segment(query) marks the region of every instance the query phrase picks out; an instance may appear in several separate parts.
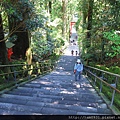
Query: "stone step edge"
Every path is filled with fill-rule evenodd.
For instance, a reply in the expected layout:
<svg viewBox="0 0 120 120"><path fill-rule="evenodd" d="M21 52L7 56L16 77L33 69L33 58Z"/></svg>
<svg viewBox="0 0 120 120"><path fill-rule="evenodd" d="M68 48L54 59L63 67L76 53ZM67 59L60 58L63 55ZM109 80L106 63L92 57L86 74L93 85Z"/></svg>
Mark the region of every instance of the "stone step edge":
<svg viewBox="0 0 120 120"><path fill-rule="evenodd" d="M24 99L27 100L34 99L32 98L36 97L36 99L42 97L43 98L47 98L56 99L63 100L63 98L64 100L63 96L54 96L56 95L52 96L47 94L48 95L37 94L33 96L17 95L11 94L5 94L1 95L1 97L8 98L18 99L18 98L22 100ZM93 102L97 103L102 103L104 102L100 99L99 99ZM73 99L68 101L74 101L79 102L79 100L75 100ZM86 102L89 102L87 99ZM66 100L67 100L69 99L64 99ZM91 102L91 101L90 100L90 102Z"/></svg>
<svg viewBox="0 0 120 120"><path fill-rule="evenodd" d="M39 106L39 104L36 106L28 105L30 104L25 105L21 105L9 103L1 103L0 101L0 109L9 110L13 110L20 111L20 110L27 112L25 111L30 112L32 112L29 110L34 108L32 107L38 108L42 110L44 108L51 109L49 108L60 110L69 110L67 111L72 110L76 112L80 112L76 110L77 109L72 109L70 105L67 106L70 108L65 108L61 107L63 108L59 107L55 106L56 107L50 107L52 106L47 107L43 104L42 106ZM98 109L93 109L95 110L91 111L91 107L89 110L87 108L86 110L84 109L88 107L79 107L83 110L81 112L88 112L89 111L89 113L93 114L91 113L101 114L105 114L101 112L98 112ZM25 109L23 110L23 106L26 107L30 108L29 109ZM102 108L104 109L102 110L108 110L106 109ZM18 106L18 109L15 109L17 108ZM13 108L12 106L13 104ZM15 106L16 108L14 108ZM7 107L9 108L6 108Z"/></svg>

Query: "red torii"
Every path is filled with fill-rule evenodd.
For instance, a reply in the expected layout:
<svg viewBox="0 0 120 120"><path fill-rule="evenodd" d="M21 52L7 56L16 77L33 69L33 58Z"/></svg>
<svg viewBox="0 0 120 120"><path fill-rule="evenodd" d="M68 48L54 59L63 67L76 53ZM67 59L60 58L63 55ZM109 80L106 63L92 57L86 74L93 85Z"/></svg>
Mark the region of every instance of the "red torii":
<svg viewBox="0 0 120 120"><path fill-rule="evenodd" d="M71 36L73 26L74 26L76 22L70 22L70 34Z"/></svg>

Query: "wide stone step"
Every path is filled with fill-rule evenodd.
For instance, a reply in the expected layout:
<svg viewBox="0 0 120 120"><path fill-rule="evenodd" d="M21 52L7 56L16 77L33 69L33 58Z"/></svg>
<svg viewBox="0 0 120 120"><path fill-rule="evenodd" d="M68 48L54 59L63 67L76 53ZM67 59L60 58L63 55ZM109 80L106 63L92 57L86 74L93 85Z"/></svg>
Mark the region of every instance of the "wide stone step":
<svg viewBox="0 0 120 120"><path fill-rule="evenodd" d="M18 99L19 98L18 96L16 100L16 98L13 99L12 96L10 99L10 96L8 100L8 97L1 97L0 100L0 102L6 103L10 103L24 105L28 103L28 101L29 100L23 99L25 98L21 99ZM29 101L33 101L36 103L36 102L43 103L51 103L52 101L52 99L48 98L41 98L43 99L39 98L35 99L37 98L33 99L35 98L31 98Z"/></svg>
<svg viewBox="0 0 120 120"><path fill-rule="evenodd" d="M23 95L13 94L15 95L11 94L3 94L2 97L5 98L10 98L16 100L14 99L19 100L27 100L25 101L30 100L37 101L41 102L39 101L43 102L41 101L46 102L53 102L58 101L59 103L66 104L75 104L79 103L80 106L80 103L85 103L83 105L87 103L91 104L92 105L98 103L96 104L101 104L104 102L100 99L97 99L95 102L95 99L90 99L92 100L88 99L78 99L80 100L76 99L75 99L69 96L70 97L66 96L68 97L58 96L53 95L55 96L51 95L53 96L49 95L40 95L42 94L35 96L28 96L24 95L23 97Z"/></svg>
<svg viewBox="0 0 120 120"><path fill-rule="evenodd" d="M71 89L69 88L74 89L82 88L89 89L93 89L92 86L88 85L86 85L86 86L81 83L75 83L77 84L73 83L70 83L66 85L64 82L64 84L56 83L52 84L54 83L50 84L52 83L44 84L34 83L31 83L23 85L23 87L37 88L46 87L57 88L61 88L66 89L67 86L67 89Z"/></svg>
<svg viewBox="0 0 120 120"><path fill-rule="evenodd" d="M1 102L6 102L4 101L11 103L21 104L25 105L31 102L34 106L34 102L36 103L35 104L38 102L41 106L45 104L45 103L52 104L50 103L58 104L63 105L61 104L66 105L71 105L71 106L75 105L88 108L88 107L92 108L90 107L95 108L99 108L101 110L102 107L101 107L103 103L101 102L103 101L97 101L97 103L93 102L94 101L90 102L87 102L83 101L85 102L81 101L83 102L76 100L72 100L68 98L69 99L64 99L63 96L57 96L45 95L41 95L38 97L23 96L8 94L4 94L2 95L3 99L3 101L1 97L0 99ZM104 110L108 108L106 107L105 107ZM73 107L70 108L73 109ZM6 97L6 101L5 99ZM35 101L33 102L31 101Z"/></svg>
<svg viewBox="0 0 120 120"><path fill-rule="evenodd" d="M37 100L45 98L52 99L53 101L53 99L57 100L61 100L64 98L62 96L58 96L44 95L39 95L39 97L37 96L24 96L26 95L22 96L24 95L18 95L8 94L5 94L1 95L1 97L8 98L16 99L21 100L33 100L37 101Z"/></svg>
<svg viewBox="0 0 120 120"><path fill-rule="evenodd" d="M7 98L1 97L0 98L0 102L3 103L11 103L21 105L25 105L27 102L27 100L22 100L10 98L5 97Z"/></svg>
<svg viewBox="0 0 120 120"><path fill-rule="evenodd" d="M104 103L100 102L102 103L88 102L73 101L63 100L61 102L61 99L45 98L40 98L34 99L33 96L30 100L29 98L29 102L31 102L34 104L35 103L35 104L38 103L56 103L68 105L74 105L88 107L95 107L93 108L99 107ZM24 99L24 96L21 101L21 97L19 98L18 96L16 100L16 98L13 99L12 95L10 99L10 96L6 97L6 95L4 98L4 96L0 98L0 102L10 103L24 105L27 103L28 105L28 100ZM35 101L33 102L31 101Z"/></svg>
<svg viewBox="0 0 120 120"><path fill-rule="evenodd" d="M82 111L83 112L95 113L104 114L111 114L111 112L107 109L100 108L84 107L72 105L68 105L56 104L52 103L54 104L48 103L39 103L39 102L37 103L29 101L28 101L26 105L21 105L9 103L1 103L0 101L0 109L4 109L4 112L9 110L12 111L12 110L20 112L30 112L36 114L34 113L43 114L48 114L53 115L51 114L56 115L54 114L63 115L61 114L65 115L72 114L74 115L77 114Z"/></svg>
<svg viewBox="0 0 120 120"><path fill-rule="evenodd" d="M36 91L32 90L34 91L30 92L19 91L21 90L17 91L10 91L8 95L9 96L11 95L16 97L17 95L19 98L19 94L21 96L25 96L24 98L26 97L27 98L35 96L34 97L46 98L57 99L59 98L63 100L63 99L66 100L76 101L77 103L77 101L82 102L94 102L101 103L103 102L99 96L95 94L96 95L92 94L85 94L87 93L83 94L85 93L74 95L75 94L70 95L70 94L67 95L63 93L59 94L58 92L58 94L54 94L54 92L46 91L48 92L42 91L43 93L42 95L40 88L38 92L38 89L34 88Z"/></svg>
<svg viewBox="0 0 120 120"><path fill-rule="evenodd" d="M89 107L88 106L86 107L74 105L69 105L61 104L57 104L51 103L53 104L49 103L46 103L46 107L49 108L60 108L70 110L74 110L78 112L79 111L85 112L96 113L100 113L104 114L102 113L107 114L111 114L111 111L110 110L106 108L107 109L103 108L99 108Z"/></svg>
<svg viewBox="0 0 120 120"><path fill-rule="evenodd" d="M26 114L26 112L31 113L36 113L41 114L42 108L43 107L38 106L40 107L34 106L21 105L9 103L1 103L0 101L0 109L4 110L4 112L12 111L16 111L16 114L18 112L22 112L22 115L24 111L25 113L23 114ZM11 112L11 114L12 114L12 113Z"/></svg>
<svg viewBox="0 0 120 120"><path fill-rule="evenodd" d="M11 91L8 93L17 94L29 96L32 96L36 94L47 94L51 95L52 93L52 95L71 96L69 97L77 96L81 97L81 94L83 98L89 97L97 99L101 99L99 95L98 97L98 95L94 89L80 88L78 90L69 88L67 89L60 88L46 87L34 88L36 87L32 88L27 86L28 87L23 86L21 87L16 88L18 89L14 89L14 91Z"/></svg>
<svg viewBox="0 0 120 120"><path fill-rule="evenodd" d="M96 93L95 89L91 88L76 88L76 89L68 87L67 88L55 87L57 86L51 87L39 87L41 88L32 87L32 88L28 86L23 86L16 88L19 89L29 91L31 92L36 91L44 91L42 92L47 91L53 92L52 91L56 93L56 92L59 93L65 93L65 91L69 93L67 94L74 94L72 93L77 94L86 93L90 93L95 94L95 92L97 96L97 91Z"/></svg>
<svg viewBox="0 0 120 120"><path fill-rule="evenodd" d="M39 100L34 102L31 100L28 101L23 99L24 100L15 99L11 98L7 99L9 98L0 98L0 102L1 102L5 103L3 102L10 103L23 105L27 104L31 102L31 103L36 105L36 104L40 103L38 104L49 103L59 103L65 105L63 104L67 105L72 105L83 106L88 107L86 106L91 107L96 107L94 108L99 107L101 107L99 106L103 103L97 103L83 102L77 102L77 104L75 100L75 102L73 101L69 101L69 104L68 103L66 100L64 100L61 102L57 100L53 100L48 98L37 99Z"/></svg>
<svg viewBox="0 0 120 120"><path fill-rule="evenodd" d="M83 88L85 89L81 88L77 89L78 90L69 88L68 89L58 88L48 87L34 88L29 87L25 87L21 86L23 87L18 87L18 88L13 91L15 91L29 93L34 93L35 95L36 92L47 93L49 90L49 94L51 94L51 92L54 92L56 94L62 94L60 95L65 94L69 95L69 94L73 95L88 94L94 94L94 96L98 96L97 92L93 89L87 89Z"/></svg>

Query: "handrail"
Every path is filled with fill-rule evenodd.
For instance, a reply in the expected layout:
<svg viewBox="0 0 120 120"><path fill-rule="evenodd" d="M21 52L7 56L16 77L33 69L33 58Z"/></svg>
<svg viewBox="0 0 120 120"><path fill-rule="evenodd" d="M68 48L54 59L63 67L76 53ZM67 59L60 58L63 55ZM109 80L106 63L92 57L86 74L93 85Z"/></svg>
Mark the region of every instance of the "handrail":
<svg viewBox="0 0 120 120"><path fill-rule="evenodd" d="M106 71L93 67L89 66L84 66L90 68L91 68L95 70L98 70L105 73L119 77L120 77L120 75Z"/></svg>
<svg viewBox="0 0 120 120"><path fill-rule="evenodd" d="M106 71L93 67L89 66L84 66L84 70L86 73L86 75L89 74L95 77L94 81L94 85L97 85L95 84L97 81L98 79L101 83L100 84L100 91L98 92L102 92L102 85L103 87L102 83L103 83L107 86L108 86L112 89L113 89L112 97L110 106L114 105L113 104L115 93L116 91L119 95L120 94L120 90L116 88L117 82L118 82L118 78L120 78L120 75L116 74ZM109 82L106 82L110 80L106 79L108 80L106 81L104 80L104 76L101 77L96 75L97 74L97 70L98 72L102 72L102 74L102 76L104 72L104 74L108 74L110 76L111 74L111 76L116 78L113 84L107 83ZM92 72L93 69L94 72ZM95 71L94 70L96 70L96 74ZM106 96L105 93L104 95Z"/></svg>
<svg viewBox="0 0 120 120"><path fill-rule="evenodd" d="M112 86L107 82L102 79L91 72L87 70L87 71L93 75L93 76L97 78L108 86L115 90L119 93L120 93L120 90L119 90Z"/></svg>
<svg viewBox="0 0 120 120"><path fill-rule="evenodd" d="M26 65L30 66L29 65L32 65L37 64L35 63L31 64L27 64L22 62L21 64L12 64L4 65L0 65L0 67L8 67L17 66ZM46 61L40 61L42 62L37 62L39 63L43 63L47 64Z"/></svg>
<svg viewBox="0 0 120 120"><path fill-rule="evenodd" d="M47 60L46 60L39 62L35 62L29 65L25 63L15 64L4 65L0 65L0 86L3 86L9 83L15 83L13 84L17 86L20 81L18 80L22 79L23 79L23 80L27 78L27 80L30 80L32 76L33 77L44 74L49 72L53 69L55 65L55 61ZM7 70L4 69L6 68ZM0 89L1 91L1 87Z"/></svg>

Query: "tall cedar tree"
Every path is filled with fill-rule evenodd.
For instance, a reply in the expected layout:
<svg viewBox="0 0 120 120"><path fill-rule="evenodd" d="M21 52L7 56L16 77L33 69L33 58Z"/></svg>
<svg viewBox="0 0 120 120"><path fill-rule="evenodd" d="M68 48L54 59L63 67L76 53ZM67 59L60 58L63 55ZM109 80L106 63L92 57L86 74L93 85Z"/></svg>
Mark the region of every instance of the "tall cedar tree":
<svg viewBox="0 0 120 120"><path fill-rule="evenodd" d="M1 13L0 16L0 60L2 63L3 64L8 64L7 53L5 41L3 41L4 37L3 27L2 22L3 24Z"/></svg>

